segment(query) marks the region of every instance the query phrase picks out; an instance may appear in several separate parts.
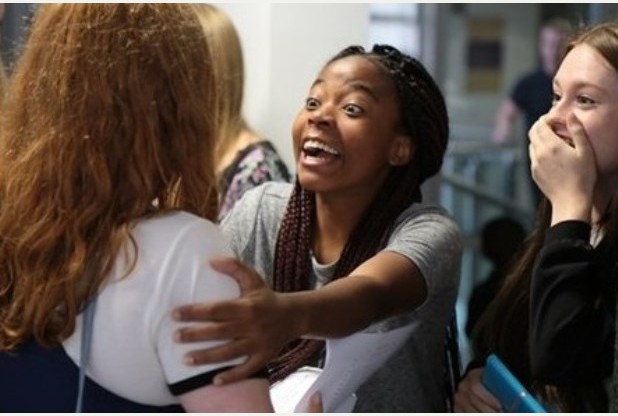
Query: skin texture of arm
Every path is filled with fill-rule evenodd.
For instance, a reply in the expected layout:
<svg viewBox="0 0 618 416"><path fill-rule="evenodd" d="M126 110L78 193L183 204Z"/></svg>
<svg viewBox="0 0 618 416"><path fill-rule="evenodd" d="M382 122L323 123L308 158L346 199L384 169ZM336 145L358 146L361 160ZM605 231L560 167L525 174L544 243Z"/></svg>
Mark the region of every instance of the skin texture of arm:
<svg viewBox="0 0 618 416"><path fill-rule="evenodd" d="M272 413L273 409L269 395L269 386L267 379L247 379L224 386L207 385L179 396L182 405L187 412L209 413L214 412L219 413L223 412L242 413Z"/></svg>
<svg viewBox="0 0 618 416"><path fill-rule="evenodd" d="M244 364L217 375L213 383L225 383L244 378L255 372L272 359L289 341L302 336L329 337L339 337L351 334L366 327L373 322L396 314L412 310L423 303L428 293L424 279L415 265L402 255L391 252L381 252L361 265L346 278L337 280L319 289L290 293L277 293L266 287L261 278L252 269L233 259L220 259L210 262L214 268L233 277L239 282L243 296L236 300L205 304L190 305L175 310L175 318L187 321L213 321L209 324L185 327L176 334L176 339L183 342L208 339L228 338L235 340L223 346L207 350L192 351L186 358L186 364L200 364L225 360L231 357L248 355L249 359Z"/></svg>
<svg viewBox="0 0 618 416"><path fill-rule="evenodd" d="M483 385L481 381L484 367L470 369L465 376L458 384L454 400L454 411L457 413L467 412L476 413L480 412L495 413L501 412L501 406L499 402Z"/></svg>

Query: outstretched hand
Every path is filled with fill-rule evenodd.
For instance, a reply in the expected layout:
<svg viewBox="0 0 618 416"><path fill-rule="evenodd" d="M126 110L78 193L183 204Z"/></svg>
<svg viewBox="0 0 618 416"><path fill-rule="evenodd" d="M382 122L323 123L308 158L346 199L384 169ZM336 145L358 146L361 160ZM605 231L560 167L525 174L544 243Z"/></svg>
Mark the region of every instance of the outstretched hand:
<svg viewBox="0 0 618 416"><path fill-rule="evenodd" d="M190 342L214 340L231 340L230 342L208 349L190 351L185 357L185 364L196 365L225 361L240 357L247 356L247 360L242 364L217 375L213 381L216 386L244 379L257 372L272 360L287 343L301 335L297 333L299 326L295 315L290 309L291 304L287 302L285 296L269 289L256 271L234 258L220 258L211 260L211 267L235 279L241 287L241 298L205 304L197 304L181 306L173 311L173 319L194 323L178 330L175 335L176 342Z"/></svg>

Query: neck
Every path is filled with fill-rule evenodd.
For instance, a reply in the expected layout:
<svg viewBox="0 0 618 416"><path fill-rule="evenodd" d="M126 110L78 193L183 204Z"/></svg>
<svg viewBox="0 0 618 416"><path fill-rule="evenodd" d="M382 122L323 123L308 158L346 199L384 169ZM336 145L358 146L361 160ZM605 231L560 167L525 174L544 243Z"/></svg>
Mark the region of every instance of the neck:
<svg viewBox="0 0 618 416"><path fill-rule="evenodd" d="M594 196L593 205L591 216L591 222L593 226L598 226L603 219L613 199L615 194L615 190L611 186L603 187L602 183L598 183L596 189Z"/></svg>
<svg viewBox="0 0 618 416"><path fill-rule="evenodd" d="M358 224L373 198L372 194L370 198L362 195L353 198L337 195L320 195L316 194L316 226L314 230L313 250L316 258L320 263L327 264L336 261L340 256L352 233Z"/></svg>

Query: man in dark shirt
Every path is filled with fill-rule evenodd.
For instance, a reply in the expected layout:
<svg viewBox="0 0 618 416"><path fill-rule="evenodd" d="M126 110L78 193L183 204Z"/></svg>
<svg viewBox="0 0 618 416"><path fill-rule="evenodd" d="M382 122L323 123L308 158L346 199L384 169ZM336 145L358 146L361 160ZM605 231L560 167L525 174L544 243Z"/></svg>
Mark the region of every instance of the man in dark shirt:
<svg viewBox="0 0 618 416"><path fill-rule="evenodd" d="M517 81L508 98L504 100L499 109L496 118L492 141L499 144L503 144L511 140L513 125L520 115L524 115L526 137L522 141L523 147L522 151L533 200L534 208L536 208L541 199L541 195L530 174L529 165L527 132L535 121L542 115L548 112L552 104L553 92L552 87L553 77L563 56L566 43L571 32L570 24L565 20L557 18L549 21L540 28L538 49L541 64L537 69L525 74Z"/></svg>

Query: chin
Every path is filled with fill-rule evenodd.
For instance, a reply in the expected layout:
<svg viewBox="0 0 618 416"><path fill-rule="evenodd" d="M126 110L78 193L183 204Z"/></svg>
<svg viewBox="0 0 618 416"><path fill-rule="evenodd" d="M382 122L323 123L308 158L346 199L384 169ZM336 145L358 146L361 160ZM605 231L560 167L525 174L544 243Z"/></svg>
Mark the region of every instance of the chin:
<svg viewBox="0 0 618 416"><path fill-rule="evenodd" d="M318 178L314 175L306 174L299 172L298 175L298 179L299 183L303 189L314 192L321 192L326 190L323 178Z"/></svg>
<svg viewBox="0 0 618 416"><path fill-rule="evenodd" d="M319 181L316 181L315 178L308 178L306 175L298 174L298 181L302 188L303 188L310 191L316 191L316 189L319 189Z"/></svg>

